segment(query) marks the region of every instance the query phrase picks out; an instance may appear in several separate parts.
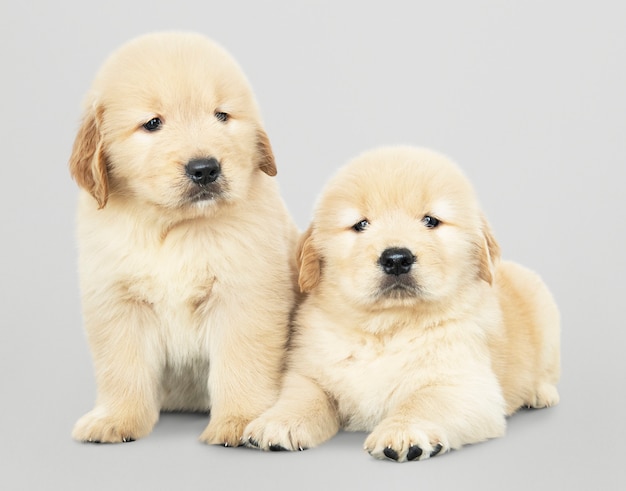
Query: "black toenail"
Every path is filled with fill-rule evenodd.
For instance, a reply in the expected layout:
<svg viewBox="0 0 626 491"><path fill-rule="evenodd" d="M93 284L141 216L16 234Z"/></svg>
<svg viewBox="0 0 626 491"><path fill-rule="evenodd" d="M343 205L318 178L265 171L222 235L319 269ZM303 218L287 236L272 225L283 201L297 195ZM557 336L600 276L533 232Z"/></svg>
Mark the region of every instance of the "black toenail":
<svg viewBox="0 0 626 491"><path fill-rule="evenodd" d="M437 455L441 452L442 448L442 444L437 444L433 450L430 454L430 457L433 457Z"/></svg>
<svg viewBox="0 0 626 491"><path fill-rule="evenodd" d="M388 447L384 449L384 452L383 452L386 457L392 460L397 461L398 459L398 454L393 448L389 447Z"/></svg>
<svg viewBox="0 0 626 491"><path fill-rule="evenodd" d="M407 456L407 460L412 461L416 460L422 455L423 451L420 447L416 446L411 446L408 451Z"/></svg>
<svg viewBox="0 0 626 491"><path fill-rule="evenodd" d="M273 444L269 446L269 450L272 451L286 451L286 449L280 445L275 445Z"/></svg>
<svg viewBox="0 0 626 491"><path fill-rule="evenodd" d="M258 441L257 441L251 437L249 438L248 439L248 443L252 446L258 449L259 445Z"/></svg>

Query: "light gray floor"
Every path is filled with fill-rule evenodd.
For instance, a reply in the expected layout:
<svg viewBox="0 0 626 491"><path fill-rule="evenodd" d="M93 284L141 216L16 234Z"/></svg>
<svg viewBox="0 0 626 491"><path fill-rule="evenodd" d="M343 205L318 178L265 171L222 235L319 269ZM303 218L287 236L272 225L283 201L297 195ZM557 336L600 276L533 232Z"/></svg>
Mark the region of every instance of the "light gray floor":
<svg viewBox="0 0 626 491"><path fill-rule="evenodd" d="M626 489L624 407L626 403L625 327L624 323L626 115L626 11L620 2L391 2L223 2L70 2L3 2L1 9L0 141L1 294L0 325L0 488L5 489L331 489L474 488L487 489ZM171 28L200 31L220 42L238 59L254 86L277 158L281 190L301 229L306 227L317 194L334 169L359 152L381 144L402 143L433 147L452 156L472 179L505 255L540 272L555 294L563 315L561 406L546 410L521 412L509 420L508 436L420 463L397 464L376 461L361 450L364 434L341 434L320 448L294 454L208 447L196 442L208 418L200 415L164 415L150 437L130 444L107 446L81 445L70 440L71 425L93 404L95 389L81 324L74 237L75 185L68 176L67 161L79 120L81 101L97 68L109 52L136 34Z"/></svg>

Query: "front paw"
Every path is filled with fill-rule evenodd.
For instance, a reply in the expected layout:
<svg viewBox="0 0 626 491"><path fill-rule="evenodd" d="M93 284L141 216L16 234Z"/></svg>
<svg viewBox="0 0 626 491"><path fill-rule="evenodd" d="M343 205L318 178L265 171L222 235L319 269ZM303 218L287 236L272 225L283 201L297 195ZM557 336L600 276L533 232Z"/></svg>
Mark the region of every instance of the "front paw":
<svg viewBox="0 0 626 491"><path fill-rule="evenodd" d="M366 439L364 447L373 457L380 459L387 459L399 462L418 460L423 460L447 452L449 448L448 440L445 433L441 427L426 421L408 422L394 420L390 418L381 422Z"/></svg>
<svg viewBox="0 0 626 491"><path fill-rule="evenodd" d="M141 415L123 411L114 413L105 409L100 407L96 407L77 421L72 432L72 437L79 441L97 443L113 443L130 442L145 436L149 434L158 418L158 413L150 415Z"/></svg>
<svg viewBox="0 0 626 491"><path fill-rule="evenodd" d="M319 424L314 420L287 414L279 415L266 413L249 424L244 431L244 442L247 446L267 451L300 451L316 446L332 437L337 430L333 425L325 424Z"/></svg>
<svg viewBox="0 0 626 491"><path fill-rule="evenodd" d="M242 444L242 437L244 429L251 419L241 416L231 416L223 418L211 416L210 422L200 436L200 441L209 444L221 445L226 447L231 446L238 446Z"/></svg>

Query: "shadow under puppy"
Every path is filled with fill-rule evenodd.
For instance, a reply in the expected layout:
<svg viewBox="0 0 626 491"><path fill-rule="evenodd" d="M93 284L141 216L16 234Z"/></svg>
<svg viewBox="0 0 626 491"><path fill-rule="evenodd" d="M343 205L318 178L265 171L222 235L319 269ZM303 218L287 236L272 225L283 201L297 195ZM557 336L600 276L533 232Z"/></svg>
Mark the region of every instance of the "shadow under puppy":
<svg viewBox="0 0 626 491"><path fill-rule="evenodd" d="M278 403L247 427L243 435L248 445L266 450L295 450L315 446L332 437L340 429L370 432L364 447L374 457L399 461L422 460L464 445L504 435L506 417L521 406L542 407L558 403L557 383L559 376L559 312L548 290L536 274L514 263L499 261L500 250L479 207L471 185L454 164L434 151L394 146L364 153L338 172L322 193L311 225L301 241L299 256L300 286L308 295L297 312L288 361L288 369Z"/></svg>
<svg viewBox="0 0 626 491"><path fill-rule="evenodd" d="M95 407L75 424L73 435L78 441L119 442L141 438L151 431L161 411L211 411L210 421L200 439L208 443L239 445L245 426L274 403L278 394L290 315L294 305L296 276L295 249L298 233L278 193L274 156L251 89L238 64L220 47L199 34L168 32L141 36L115 51L101 68L86 99L84 119L76 138L69 165L71 173L81 188L78 209L79 270L85 328L94 363L98 391Z"/></svg>

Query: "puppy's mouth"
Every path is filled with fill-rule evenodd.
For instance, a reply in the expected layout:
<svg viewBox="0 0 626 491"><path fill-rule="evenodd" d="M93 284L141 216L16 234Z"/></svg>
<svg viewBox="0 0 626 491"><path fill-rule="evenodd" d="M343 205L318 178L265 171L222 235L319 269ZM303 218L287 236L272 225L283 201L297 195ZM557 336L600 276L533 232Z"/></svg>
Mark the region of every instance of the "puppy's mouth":
<svg viewBox="0 0 626 491"><path fill-rule="evenodd" d="M401 299L415 297L421 293L421 289L412 276L405 274L404 275L394 276L386 276L382 281L379 288L378 294L382 297L396 299Z"/></svg>
<svg viewBox="0 0 626 491"><path fill-rule="evenodd" d="M200 186L196 185L188 190L184 198L185 204L193 204L216 200L223 196L223 187L218 183L214 183L204 186Z"/></svg>

